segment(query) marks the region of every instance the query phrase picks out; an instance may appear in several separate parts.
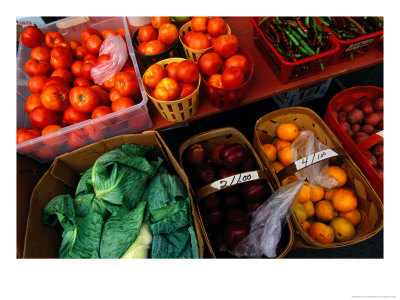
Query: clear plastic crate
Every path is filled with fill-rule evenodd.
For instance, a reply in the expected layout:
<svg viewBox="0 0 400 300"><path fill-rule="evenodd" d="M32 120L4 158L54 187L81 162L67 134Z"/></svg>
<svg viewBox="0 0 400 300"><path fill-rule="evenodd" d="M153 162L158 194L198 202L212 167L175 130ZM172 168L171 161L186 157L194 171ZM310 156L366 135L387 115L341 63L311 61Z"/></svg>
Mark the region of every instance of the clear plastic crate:
<svg viewBox="0 0 400 300"><path fill-rule="evenodd" d="M110 29L115 30L119 28L124 28L126 33L125 37L127 44L129 54L136 72L139 85L142 97L140 103L126 109L106 115L102 117L94 119L90 119L61 129L53 133L17 144L17 152L28 156L39 162L44 163L49 162L59 155L73 150L102 139L123 134L136 133L152 127L151 119L148 112L147 103L148 99L142 83L138 66L131 40L128 25L125 17L71 17L39 27L44 33L48 31L57 31L61 33L67 41L74 39L80 42L80 34L82 30L88 27L94 28L101 32L103 29ZM24 108L27 97L32 94L27 85L30 76L25 71L25 62L30 59L30 53L31 49L20 43L17 58L17 128L32 128L29 117Z"/></svg>

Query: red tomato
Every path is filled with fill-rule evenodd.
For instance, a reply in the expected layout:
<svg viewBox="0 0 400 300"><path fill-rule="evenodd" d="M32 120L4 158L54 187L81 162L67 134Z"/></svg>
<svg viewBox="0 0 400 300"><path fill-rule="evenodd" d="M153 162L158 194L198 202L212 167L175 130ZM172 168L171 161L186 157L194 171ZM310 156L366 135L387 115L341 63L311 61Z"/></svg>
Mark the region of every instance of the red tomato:
<svg viewBox="0 0 400 300"><path fill-rule="evenodd" d="M106 91L101 87L97 85L92 86L90 87L95 91L99 98L99 105L101 105L105 106L110 104L109 93Z"/></svg>
<svg viewBox="0 0 400 300"><path fill-rule="evenodd" d="M180 92L180 87L176 80L167 77L160 80L156 86L154 94L156 99L165 101L169 101L174 100L179 96Z"/></svg>
<svg viewBox="0 0 400 300"><path fill-rule="evenodd" d="M50 62L51 66L55 69L60 68L68 69L71 67L73 60L73 53L71 49L60 47L54 47L51 51L51 55Z"/></svg>
<svg viewBox="0 0 400 300"><path fill-rule="evenodd" d="M121 72L116 74L115 79L115 83L114 87L120 92L122 96L132 96L136 95L141 92L140 91L140 90L137 78L132 73L128 72Z"/></svg>
<svg viewBox="0 0 400 300"><path fill-rule="evenodd" d="M116 32L121 36L125 38L126 32L124 28L118 28L117 30L116 28Z"/></svg>
<svg viewBox="0 0 400 300"><path fill-rule="evenodd" d="M83 59L84 64L85 63L89 63L94 64L97 62L98 56L94 54L88 53L88 55L87 53Z"/></svg>
<svg viewBox="0 0 400 300"><path fill-rule="evenodd" d="M114 112L119 111L132 106L136 104L135 103L130 97L121 97L111 103L111 110Z"/></svg>
<svg viewBox="0 0 400 300"><path fill-rule="evenodd" d="M223 58L227 58L231 56L237 52L239 47L239 45L238 40L236 36L231 34L220 35L215 41L213 47L215 52Z"/></svg>
<svg viewBox="0 0 400 300"><path fill-rule="evenodd" d="M209 52L203 55L202 55L199 61L199 67L201 71L205 74L209 76L220 71L223 65L223 61L219 55L217 53L213 52Z"/></svg>
<svg viewBox="0 0 400 300"><path fill-rule="evenodd" d="M49 62L50 60L50 48L49 48L45 46L38 46L34 48L33 48L30 53L30 57L34 60L43 61Z"/></svg>
<svg viewBox="0 0 400 300"><path fill-rule="evenodd" d="M31 77L30 78L28 81L28 87L31 92L35 94L40 94L48 78L49 77L47 77L43 75L35 75Z"/></svg>
<svg viewBox="0 0 400 300"><path fill-rule="evenodd" d="M165 44L158 40L154 40L147 42L147 43L145 47L145 55L154 55L159 54L165 51L166 49Z"/></svg>
<svg viewBox="0 0 400 300"><path fill-rule="evenodd" d="M39 134L35 130L23 129L18 129L17 132L17 144L36 138L41 135Z"/></svg>
<svg viewBox="0 0 400 300"><path fill-rule="evenodd" d="M85 41L85 46L91 54L98 54L100 50L101 44L102 46L103 41L100 36L93 34Z"/></svg>
<svg viewBox="0 0 400 300"><path fill-rule="evenodd" d="M87 62L83 62L82 66L81 64L80 73L81 77L83 77L89 80L91 80L92 79L91 74L91 70L94 65L94 63Z"/></svg>
<svg viewBox="0 0 400 300"><path fill-rule="evenodd" d="M97 59L96 64L100 64L102 61L106 61L110 60L110 55L106 54L101 54L103 55L99 55Z"/></svg>
<svg viewBox="0 0 400 300"><path fill-rule="evenodd" d="M43 128L49 125L53 124L57 124L59 121L59 115L55 111L51 111L43 107L38 107L36 108L30 112L29 117L30 121L32 125L38 128Z"/></svg>
<svg viewBox="0 0 400 300"><path fill-rule="evenodd" d="M196 86L190 83L180 82L179 83L181 90L180 95L179 93L178 99L181 99L186 97L190 95L196 90Z"/></svg>
<svg viewBox="0 0 400 300"><path fill-rule="evenodd" d="M183 43L188 46L189 46L189 42L191 38L192 38L195 33L194 31L189 31L185 33L183 37Z"/></svg>
<svg viewBox="0 0 400 300"><path fill-rule="evenodd" d="M65 110L63 114L63 120L66 124L71 125L84 121L88 119L89 119L89 114L80 113L75 110L72 106L68 106Z"/></svg>
<svg viewBox="0 0 400 300"><path fill-rule="evenodd" d="M207 32L207 24L209 20L209 17L193 17L191 20L191 26L193 30L193 31L200 32Z"/></svg>
<svg viewBox="0 0 400 300"><path fill-rule="evenodd" d="M143 81L145 85L151 88L155 88L158 82L162 79L167 76L166 69L157 64L153 64L146 70L143 76Z"/></svg>
<svg viewBox="0 0 400 300"><path fill-rule="evenodd" d="M102 86L107 90L110 91L114 88L115 82L115 74L114 76L103 82Z"/></svg>
<svg viewBox="0 0 400 300"><path fill-rule="evenodd" d="M83 58L90 52L83 46L78 46L73 50L74 56L75 58L81 60L85 59Z"/></svg>
<svg viewBox="0 0 400 300"><path fill-rule="evenodd" d="M43 61L39 61L31 59L25 63L25 69L27 73L29 76L40 75L49 76L52 70L52 69L51 65L47 62Z"/></svg>
<svg viewBox="0 0 400 300"><path fill-rule="evenodd" d="M199 50L201 49L205 49L210 47L210 43L207 37L204 33L200 32L194 32L194 33L190 39L189 42L188 46L193 49Z"/></svg>
<svg viewBox="0 0 400 300"><path fill-rule="evenodd" d="M128 72L132 73L136 78L137 73L136 75L136 71L134 67L132 66L127 67L123 68L122 72L123 71L124 72Z"/></svg>
<svg viewBox="0 0 400 300"><path fill-rule="evenodd" d="M224 65L225 67L225 69L227 69L234 66L237 67L239 67L246 76L249 71L249 63L247 59L247 58L242 55L238 54L237 54L230 57L226 60Z"/></svg>
<svg viewBox="0 0 400 300"><path fill-rule="evenodd" d="M138 37L141 42L148 42L152 40L156 40L157 38L157 32L155 28L150 24L145 24L140 27L138 33Z"/></svg>
<svg viewBox="0 0 400 300"><path fill-rule="evenodd" d="M75 149L78 149L84 146L89 142L88 138L83 129L78 129L71 132L68 137L68 142L67 142L69 146Z"/></svg>
<svg viewBox="0 0 400 300"><path fill-rule="evenodd" d="M24 106L25 110L28 114L34 109L38 107L42 107L43 106L41 102L40 94L31 94L27 99Z"/></svg>
<svg viewBox="0 0 400 300"><path fill-rule="evenodd" d="M168 23L161 25L158 32L158 40L159 40L165 44L167 45L171 45L177 40L178 36L178 30L176 26L172 24Z"/></svg>
<svg viewBox="0 0 400 300"><path fill-rule="evenodd" d="M171 17L151 17L151 24L157 29L159 29L163 24L167 23L171 23Z"/></svg>
<svg viewBox="0 0 400 300"><path fill-rule="evenodd" d="M120 91L115 88L113 88L109 93L109 100L112 102L116 101L118 99L122 96L120 92Z"/></svg>
<svg viewBox="0 0 400 300"><path fill-rule="evenodd" d="M71 106L78 112L83 113L88 113L92 112L95 107L99 104L99 98L97 94L93 89L86 87L73 87L70 92L69 94L70 102Z"/></svg>
<svg viewBox="0 0 400 300"><path fill-rule="evenodd" d="M47 126L42 129L42 133L41 134L42 136L48 134L55 132L62 128L62 127L56 124L52 124Z"/></svg>
<svg viewBox="0 0 400 300"><path fill-rule="evenodd" d="M101 31L101 35L104 41L109 35L119 36L118 35L120 34L116 32L116 31L108 29L106 29Z"/></svg>
<svg viewBox="0 0 400 300"><path fill-rule="evenodd" d="M142 54L145 55L146 55L145 48L146 50L146 46L148 42L143 42L139 44L137 48L137 51Z"/></svg>
<svg viewBox="0 0 400 300"><path fill-rule="evenodd" d="M83 44L85 47L85 43L90 36L93 35L98 35L96 36L101 37L101 35L98 30L97 30L93 28L85 28L81 33L81 38L82 46Z"/></svg>
<svg viewBox="0 0 400 300"><path fill-rule="evenodd" d="M91 80L84 77L76 77L78 78L74 79L73 84L74 87L89 87L93 85L93 82Z"/></svg>
<svg viewBox="0 0 400 300"><path fill-rule="evenodd" d="M70 47L69 43L65 42L59 42L61 43L57 43L54 47L53 49L59 47L63 48L67 48L69 50L73 52L73 50L71 46Z"/></svg>
<svg viewBox="0 0 400 300"><path fill-rule="evenodd" d="M97 106L93 111L91 115L91 119L95 119L103 116L107 114L112 113L112 111L110 107L108 106Z"/></svg>
<svg viewBox="0 0 400 300"><path fill-rule="evenodd" d="M134 130L138 131L137 130L141 131L146 128L146 127L148 123L148 118L144 115L139 115L141 116L137 116L129 120L128 119L128 123Z"/></svg>
<svg viewBox="0 0 400 300"><path fill-rule="evenodd" d="M67 42L68 44L72 49L73 50L75 50L78 46L82 46L81 45L77 40L71 40Z"/></svg>
<svg viewBox="0 0 400 300"><path fill-rule="evenodd" d="M33 48L38 46L41 45L44 39L44 36L40 29L34 26L27 26L24 30L21 35L21 43L30 48Z"/></svg>
<svg viewBox="0 0 400 300"><path fill-rule="evenodd" d="M244 74L240 68L238 67L231 67L229 68L224 70L223 74L222 75L222 83L225 88L234 88L239 86L243 83L245 78Z"/></svg>
<svg viewBox="0 0 400 300"><path fill-rule="evenodd" d="M65 42L65 41L63 37L59 32L53 31L49 31L45 33L44 38L45 45L50 48L54 48L58 43Z"/></svg>
<svg viewBox="0 0 400 300"><path fill-rule="evenodd" d="M72 74L69 70L61 68L57 68L59 69L55 69L50 76L50 77L54 77L55 76L59 77L63 79L67 82L68 85L71 85L74 79L73 75Z"/></svg>
<svg viewBox="0 0 400 300"><path fill-rule="evenodd" d="M77 60L73 62L71 66L71 71L73 75L73 76L78 77L80 76L80 69L83 63L83 61L79 60Z"/></svg>
<svg viewBox="0 0 400 300"><path fill-rule="evenodd" d="M177 81L179 80L178 73L178 62L174 62L170 63L165 67L166 75L171 78L175 79Z"/></svg>
<svg viewBox="0 0 400 300"><path fill-rule="evenodd" d="M212 37L216 37L223 34L226 34L227 30L227 28L226 23L224 19L220 17L213 17L209 19L207 26L207 31Z"/></svg>
<svg viewBox="0 0 400 300"><path fill-rule="evenodd" d="M42 90L41 97L42 105L47 109L53 111L64 111L67 106L68 106L69 102L68 96L69 94L69 88L66 86L62 84L51 84L46 87Z"/></svg>
<svg viewBox="0 0 400 300"><path fill-rule="evenodd" d="M224 88L223 84L222 83L222 75L218 73L211 75L208 80L208 83L214 87L219 88Z"/></svg>
<svg viewBox="0 0 400 300"><path fill-rule="evenodd" d="M57 76L53 76L53 77L48 78L44 86L43 85L43 89L50 85L55 84L60 84L65 86L68 87L68 83L62 78Z"/></svg>
<svg viewBox="0 0 400 300"><path fill-rule="evenodd" d="M197 81L199 77L199 70L197 64L193 62L188 60L185 60L178 63L178 77L180 81L188 83L193 83Z"/></svg>
<svg viewBox="0 0 400 300"><path fill-rule="evenodd" d="M83 128L85 135L92 140L97 141L97 140L101 140L105 138L107 133L106 129L102 127L89 124Z"/></svg>

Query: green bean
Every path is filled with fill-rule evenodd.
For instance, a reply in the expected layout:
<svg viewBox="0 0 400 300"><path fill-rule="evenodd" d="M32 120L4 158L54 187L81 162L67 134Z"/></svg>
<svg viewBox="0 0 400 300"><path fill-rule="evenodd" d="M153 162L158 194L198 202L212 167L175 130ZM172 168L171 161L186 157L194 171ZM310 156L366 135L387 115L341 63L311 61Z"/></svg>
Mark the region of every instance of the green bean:
<svg viewBox="0 0 400 300"><path fill-rule="evenodd" d="M296 29L303 37L307 38L308 37L306 33L299 27L296 28Z"/></svg>
<svg viewBox="0 0 400 300"><path fill-rule="evenodd" d="M282 21L278 18L280 17L275 17L275 19L278 24L282 24Z"/></svg>
<svg viewBox="0 0 400 300"><path fill-rule="evenodd" d="M310 46L294 31L292 31L293 36L297 39L307 52L312 55L315 55L314 49L313 51Z"/></svg>
<svg viewBox="0 0 400 300"><path fill-rule="evenodd" d="M322 24L323 22L323 25L327 26L325 27L330 27L330 24L323 19L322 17L318 17L318 18L321 22Z"/></svg>
<svg viewBox="0 0 400 300"><path fill-rule="evenodd" d="M299 41L297 41L295 37L287 30L284 27L283 29L284 31L289 38L295 45L297 48L300 44Z"/></svg>
<svg viewBox="0 0 400 300"><path fill-rule="evenodd" d="M308 28L309 24L309 17L305 17L305 24Z"/></svg>

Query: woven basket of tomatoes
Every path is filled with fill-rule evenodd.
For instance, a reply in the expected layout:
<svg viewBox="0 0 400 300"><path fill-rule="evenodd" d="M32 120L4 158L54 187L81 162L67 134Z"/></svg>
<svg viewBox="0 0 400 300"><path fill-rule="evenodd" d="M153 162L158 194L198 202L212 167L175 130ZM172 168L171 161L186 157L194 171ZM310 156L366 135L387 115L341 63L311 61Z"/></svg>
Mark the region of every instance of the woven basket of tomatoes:
<svg viewBox="0 0 400 300"><path fill-rule="evenodd" d="M187 121L197 112L199 104L199 92L201 80L197 64L183 58L169 58L156 63L150 66L145 72L142 79L145 90L148 96L161 115L167 120L173 122L180 122Z"/></svg>
<svg viewBox="0 0 400 300"><path fill-rule="evenodd" d="M200 226L202 230L209 254L213 258L231 258L238 257L235 248L250 233L252 213L265 202L274 191L271 185L271 180L255 150L243 134L235 128L228 127L208 131L194 136L185 141L179 148L179 162L188 176L191 188L195 194L195 202L200 218ZM282 234L280 240L276 246L276 258L283 258L290 250L293 243L293 227L288 217L282 223Z"/></svg>
<svg viewBox="0 0 400 300"><path fill-rule="evenodd" d="M172 23L169 17L152 17L150 24L143 25L135 31L132 37L132 42L136 55L139 57L145 68L147 68L153 64L161 60L174 57L179 56L178 28Z"/></svg>
<svg viewBox="0 0 400 300"><path fill-rule="evenodd" d="M378 233L383 227L383 206L376 192L358 167L344 150L341 143L318 115L310 109L299 107L292 107L275 111L265 115L256 122L254 133L254 146L275 181L274 189L300 180L305 177L304 183L293 204L292 220L296 230L295 247L318 248L336 248L355 244L366 240ZM325 149L306 156L302 155L307 146L298 144L307 135L318 140L314 142L322 144L316 149ZM309 173L312 167L315 174Z"/></svg>
<svg viewBox="0 0 400 300"><path fill-rule="evenodd" d="M219 41L217 41L214 47L202 55L199 60L199 66L200 72L206 91L208 101L213 105L219 108L230 108L238 104L247 91L249 83L253 74L254 62L252 57L248 51L238 48L238 44L231 50L226 47L226 42L221 42L222 47L219 46ZM217 39L223 39L223 36Z"/></svg>
<svg viewBox="0 0 400 300"><path fill-rule="evenodd" d="M217 38L222 35L231 34L231 30L229 26L222 17L193 17L192 20L186 23L180 28L179 33L179 38L184 50L187 59L197 62L202 54L207 51L211 49L216 39Z"/></svg>

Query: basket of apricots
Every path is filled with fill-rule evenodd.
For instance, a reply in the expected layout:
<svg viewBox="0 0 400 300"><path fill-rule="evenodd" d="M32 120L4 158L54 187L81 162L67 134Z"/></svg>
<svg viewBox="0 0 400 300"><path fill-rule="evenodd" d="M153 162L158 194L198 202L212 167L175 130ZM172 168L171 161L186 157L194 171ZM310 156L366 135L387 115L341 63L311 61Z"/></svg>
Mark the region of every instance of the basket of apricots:
<svg viewBox="0 0 400 300"><path fill-rule="evenodd" d="M296 165L292 159L292 145L303 130L311 130L319 141L337 154L325 161L327 167L321 168L321 176L326 176L334 178L335 185L328 189L321 186L311 184L306 179L293 204L292 220L296 230L295 247L322 248L335 248L357 243L373 236L383 228L383 209L381 201L375 191L357 166L343 149L341 144L320 117L310 109L302 107L291 107L278 110L265 115L257 121L254 134L254 146L275 181L276 188L298 180Z"/></svg>
<svg viewBox="0 0 400 300"><path fill-rule="evenodd" d="M187 121L197 112L199 104L199 91L201 80L199 69L196 63L183 58L168 58L152 65L145 71L142 80L146 93L164 119L173 122L180 122Z"/></svg>
<svg viewBox="0 0 400 300"><path fill-rule="evenodd" d="M161 60L174 57L179 56L178 49L178 37L179 31L175 24L172 24L172 21L170 17L151 17L151 23L140 26L134 33L132 37L132 43L136 54L144 65L145 68Z"/></svg>
<svg viewBox="0 0 400 300"><path fill-rule="evenodd" d="M193 18L182 26L179 31L179 38L186 56L190 60L197 62L202 54L213 47L215 41L222 36L222 39L229 42L231 35L231 29L224 19L220 17L191 17Z"/></svg>

